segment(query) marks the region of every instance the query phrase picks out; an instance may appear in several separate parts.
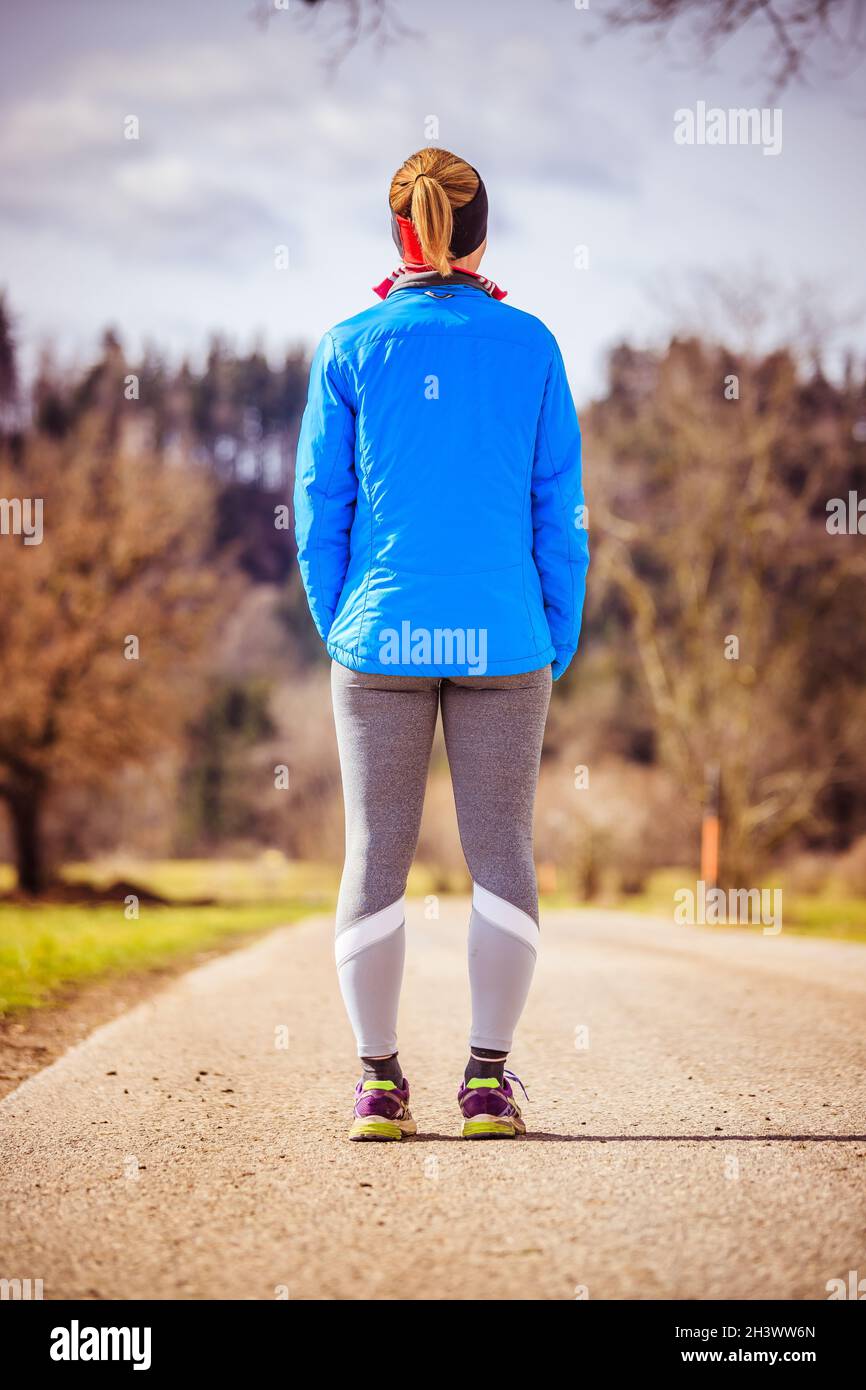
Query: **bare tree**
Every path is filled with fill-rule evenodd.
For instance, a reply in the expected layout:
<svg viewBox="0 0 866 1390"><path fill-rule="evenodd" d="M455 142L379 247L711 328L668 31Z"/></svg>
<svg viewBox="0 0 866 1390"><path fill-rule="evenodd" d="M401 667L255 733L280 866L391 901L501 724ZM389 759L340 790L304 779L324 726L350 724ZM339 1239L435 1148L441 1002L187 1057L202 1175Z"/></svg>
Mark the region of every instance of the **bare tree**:
<svg viewBox="0 0 866 1390"><path fill-rule="evenodd" d="M329 66L336 67L358 43L369 41L382 49L399 39L416 35L414 31L399 17L395 0L326 0L287 0L256 0L250 12L250 18L259 28L266 30L271 22L280 12L325 10L335 16L337 27L329 37L337 45L329 59Z"/></svg>
<svg viewBox="0 0 866 1390"><path fill-rule="evenodd" d="M6 526L0 538L3 562L3 602L0 617L0 792L11 815L20 888L37 893L46 883L41 827L43 807L54 789L80 785L92 788L115 778L124 764L143 761L179 737L198 687L209 634L236 591L206 560L212 540L212 486L204 474L108 446L92 419L62 442L38 435L28 441L23 463L0 456L0 496L14 518L41 504L41 534Z"/></svg>
<svg viewBox="0 0 866 1390"><path fill-rule="evenodd" d="M617 0L603 12L603 21L615 29L638 28L666 40L677 24L689 31L702 60L709 60L727 40L746 30L764 44L762 58L767 67L770 98L777 97L792 80L804 77L815 63L818 49L841 71L851 71L862 59L866 47L863 0L713 0ZM324 10L340 15L343 37L332 61L336 64L358 43L369 38L382 45L414 33L397 14L396 0L255 0L249 17L264 30L279 11ZM525 6L527 11L537 9L538 0Z"/></svg>
<svg viewBox="0 0 866 1390"><path fill-rule="evenodd" d="M821 634L842 607L855 623L866 576L866 559L856 539L828 534L826 501L843 492L851 463L855 393L848 408L819 378L805 384L788 352L752 359L692 340L674 341L663 355L621 350L613 358L611 391L586 420L594 458L591 509L597 536L595 581L621 609L639 659L654 719L658 754L675 776L685 797L699 802L707 762L722 767L724 802L723 872L730 883L747 875L797 831L814 828L821 800L845 771L865 704L856 670L863 662L863 643L849 659L852 678L840 669L826 682Z"/></svg>
<svg viewBox="0 0 866 1390"><path fill-rule="evenodd" d="M719 0L709 4L704 0L619 0L606 17L615 28L637 27L666 38L678 20L691 31L704 59L711 58L724 42L745 29L764 42L764 59L768 68L771 97L779 94L791 81L806 74L818 48L822 48L832 60L849 70L863 59L864 47L864 8L862 0Z"/></svg>
<svg viewBox="0 0 866 1390"><path fill-rule="evenodd" d="M19 401L19 386L16 353L16 344L12 319L5 292L0 292L0 435L5 434L13 425L16 420Z"/></svg>

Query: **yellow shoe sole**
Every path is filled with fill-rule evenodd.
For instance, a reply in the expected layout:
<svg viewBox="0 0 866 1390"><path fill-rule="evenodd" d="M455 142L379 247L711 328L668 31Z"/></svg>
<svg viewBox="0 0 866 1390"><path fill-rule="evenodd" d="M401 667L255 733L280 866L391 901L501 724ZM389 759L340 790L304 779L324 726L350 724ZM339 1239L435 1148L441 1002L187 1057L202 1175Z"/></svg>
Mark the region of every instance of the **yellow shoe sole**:
<svg viewBox="0 0 866 1390"><path fill-rule="evenodd" d="M468 1139L490 1139L513 1138L520 1134L525 1133L525 1127L522 1122L514 1119L506 1119L490 1116L478 1116L471 1119L465 1119L462 1128L461 1137Z"/></svg>
<svg viewBox="0 0 866 1390"><path fill-rule="evenodd" d="M413 1118L408 1114L404 1119L397 1121L371 1117L355 1119L349 1132L349 1139L353 1141L397 1141L417 1133L417 1127Z"/></svg>

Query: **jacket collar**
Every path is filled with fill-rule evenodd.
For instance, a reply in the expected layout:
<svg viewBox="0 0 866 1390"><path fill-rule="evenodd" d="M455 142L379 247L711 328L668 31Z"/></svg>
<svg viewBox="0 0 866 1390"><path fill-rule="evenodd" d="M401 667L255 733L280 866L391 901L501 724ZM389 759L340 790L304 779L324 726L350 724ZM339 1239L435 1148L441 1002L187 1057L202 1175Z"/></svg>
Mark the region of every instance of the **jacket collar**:
<svg viewBox="0 0 866 1390"><path fill-rule="evenodd" d="M507 291L503 290L491 280L475 272L464 270L456 270L446 277L436 270L423 267L401 265L388 276L378 285L373 287L374 291L380 298L385 299L393 292L401 289L420 286L428 287L439 286L448 287L457 284L464 284L481 290L494 299L501 300L506 297Z"/></svg>

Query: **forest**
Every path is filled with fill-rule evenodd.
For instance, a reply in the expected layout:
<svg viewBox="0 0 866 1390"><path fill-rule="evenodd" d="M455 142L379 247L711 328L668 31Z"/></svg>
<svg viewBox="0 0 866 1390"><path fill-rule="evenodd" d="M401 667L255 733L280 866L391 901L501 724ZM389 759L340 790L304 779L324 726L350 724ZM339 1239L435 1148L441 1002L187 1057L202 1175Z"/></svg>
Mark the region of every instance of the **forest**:
<svg viewBox="0 0 866 1390"><path fill-rule="evenodd" d="M0 856L16 866L20 890L39 894L64 862L117 852L146 858L246 856L273 849L293 860L340 861L343 816L328 691L328 664L309 619L295 564L290 511L294 448L306 391L308 355L296 348L277 361L214 337L198 362L170 363L155 347L131 361L119 330L107 329L95 361L62 368L47 349L26 384L19 368L13 303L5 296L0 321L0 498L5 500L0 621L0 793L5 809ZM783 864L806 890L837 874L850 892L866 893L864 553L857 523L866 491L866 375L852 354L831 373L817 349L735 347L690 332L649 350L619 343L608 354L604 390L579 404L592 555L581 654L555 690L544 753L535 836L543 883L580 898L640 892L657 869L695 866L708 779L721 785L721 882L744 885ZM419 856L444 887L465 883L443 751L436 745ZM41 542L23 534L23 505L41 502Z"/></svg>

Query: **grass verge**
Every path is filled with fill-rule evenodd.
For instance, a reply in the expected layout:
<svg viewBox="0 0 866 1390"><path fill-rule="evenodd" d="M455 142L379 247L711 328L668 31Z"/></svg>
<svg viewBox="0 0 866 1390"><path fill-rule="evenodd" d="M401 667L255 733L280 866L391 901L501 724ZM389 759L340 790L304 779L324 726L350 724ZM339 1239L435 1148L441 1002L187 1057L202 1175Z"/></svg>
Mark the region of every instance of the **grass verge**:
<svg viewBox="0 0 866 1390"><path fill-rule="evenodd" d="M0 1016L49 1004L59 989L112 974L153 969L218 946L227 947L235 940L302 917L328 906L325 900L318 903L307 901L239 905L178 906L144 905L138 919L127 920L121 907L109 904L93 906L0 904Z"/></svg>
<svg viewBox="0 0 866 1390"><path fill-rule="evenodd" d="M783 933L866 942L866 899L830 890L814 894L796 893L785 887L784 876L753 886L782 889L782 915ZM642 912L673 920L676 891L684 887L694 888L696 874L683 869L664 869L651 874L644 893L618 899L615 905L622 910Z"/></svg>

